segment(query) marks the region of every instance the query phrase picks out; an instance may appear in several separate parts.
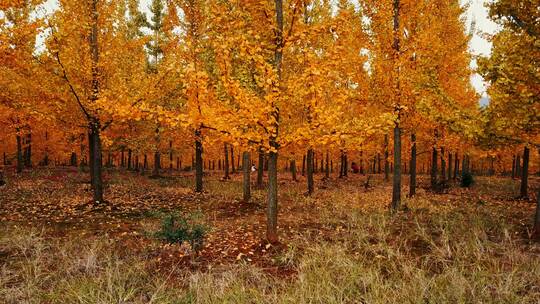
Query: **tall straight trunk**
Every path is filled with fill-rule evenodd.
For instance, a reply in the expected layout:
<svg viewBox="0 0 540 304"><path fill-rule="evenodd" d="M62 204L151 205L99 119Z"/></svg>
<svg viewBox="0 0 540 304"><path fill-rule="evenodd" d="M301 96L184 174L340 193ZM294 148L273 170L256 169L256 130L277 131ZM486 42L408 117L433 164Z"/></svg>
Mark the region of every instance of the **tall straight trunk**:
<svg viewBox="0 0 540 304"><path fill-rule="evenodd" d="M203 149L202 145L201 130L196 128L195 133L195 172L196 170L195 177L195 191L200 194L203 190Z"/></svg>
<svg viewBox="0 0 540 304"><path fill-rule="evenodd" d="M93 136L91 131L88 134L88 141L89 145L88 149L89 159L89 167L90 179L90 183L93 190L94 188L94 175L95 177L94 170L94 156L95 152L94 150L95 146L93 142L94 140ZM91 126L90 129L91 130Z"/></svg>
<svg viewBox="0 0 540 304"><path fill-rule="evenodd" d="M304 153L302 161L302 173L301 171L302 176L305 176L306 168L306 156Z"/></svg>
<svg viewBox="0 0 540 304"><path fill-rule="evenodd" d="M448 176L447 180L449 180L449 182L452 178L452 169L453 159L453 155L450 151L448 154Z"/></svg>
<svg viewBox="0 0 540 304"><path fill-rule="evenodd" d="M534 219L533 234L533 238L537 240L540 240L540 188L537 193L536 204L536 210Z"/></svg>
<svg viewBox="0 0 540 304"><path fill-rule="evenodd" d="M530 149L526 146L524 147L523 158L523 165L521 179L520 193L520 197L525 198L529 197L528 196L528 176L529 158Z"/></svg>
<svg viewBox="0 0 540 304"><path fill-rule="evenodd" d="M120 165L123 169L125 166L125 161L124 148L122 148L121 151L121 165Z"/></svg>
<svg viewBox="0 0 540 304"><path fill-rule="evenodd" d="M159 150L156 150L154 153L154 163L153 174L154 176L158 176L160 175L161 163L161 154Z"/></svg>
<svg viewBox="0 0 540 304"><path fill-rule="evenodd" d="M229 172L229 160L228 151L228 147L227 143L224 143L224 179L230 179ZM234 163L234 160L233 161Z"/></svg>
<svg viewBox="0 0 540 304"><path fill-rule="evenodd" d="M438 156L437 149L438 148L434 147L432 149L432 154L431 173L431 188L434 189L436 188L437 184L437 176L438 166L437 164L438 160Z"/></svg>
<svg viewBox="0 0 540 304"><path fill-rule="evenodd" d="M143 166L143 170L149 169L148 168L148 160L146 152L144 155Z"/></svg>
<svg viewBox="0 0 540 304"><path fill-rule="evenodd" d="M232 173L236 173L235 162L234 153L234 149L232 145L231 144L230 150L231 158L230 156L231 162L231 171Z"/></svg>
<svg viewBox="0 0 540 304"><path fill-rule="evenodd" d="M93 174L93 187L94 191L93 196L93 201L96 203L104 203L103 194L102 167L101 139L100 138L100 127L99 122L95 121L91 127L91 134L93 149L93 159L91 164L93 168L91 171Z"/></svg>
<svg viewBox="0 0 540 304"><path fill-rule="evenodd" d="M132 162L132 149L128 149L128 155L127 164L127 168L128 170L132 170L133 169Z"/></svg>
<svg viewBox="0 0 540 304"><path fill-rule="evenodd" d="M521 172L521 156L519 153L516 158L516 174L517 176L521 176L522 175Z"/></svg>
<svg viewBox="0 0 540 304"><path fill-rule="evenodd" d="M453 179L456 180L457 178L458 173L459 169L459 161L458 154L456 151L455 155L454 166Z"/></svg>
<svg viewBox="0 0 540 304"><path fill-rule="evenodd" d="M329 153L327 150L326 156L325 173L325 177L327 180L330 176L330 162L329 164L330 160Z"/></svg>
<svg viewBox="0 0 540 304"><path fill-rule="evenodd" d="M242 154L242 158L243 180L243 201L245 202L249 202L251 198L251 191L250 187L251 187L250 181L251 169L250 152L246 151L245 150Z"/></svg>
<svg viewBox="0 0 540 304"><path fill-rule="evenodd" d="M173 145L172 141L169 141L169 170L172 171L173 167L173 152L172 145Z"/></svg>
<svg viewBox="0 0 540 304"><path fill-rule="evenodd" d="M394 163L393 182L392 201L392 205L391 207L394 211L399 209L401 202L401 130L397 122L394 128ZM400 3L396 0L395 2Z"/></svg>
<svg viewBox="0 0 540 304"><path fill-rule="evenodd" d="M512 168L511 175L512 179L515 179L516 175L515 172L516 174L516 157L514 154L512 157Z"/></svg>
<svg viewBox="0 0 540 304"><path fill-rule="evenodd" d="M441 181L443 181L444 182L446 178L446 164L445 155L445 151L443 147L440 148L441 156Z"/></svg>
<svg viewBox="0 0 540 304"><path fill-rule="evenodd" d="M277 137L279 133L279 110L276 105L272 105L272 115L275 122L273 126L275 132L271 135L269 143L271 148L269 152L268 175L268 186L267 209L267 240L271 243L276 243L278 240L277 226L278 208L278 187L277 178L278 152L279 146L277 141ZM275 88L279 90L282 76L283 40L283 30L284 26L283 17L283 0L275 0L276 20L276 27L275 32L276 40L275 58L274 63L278 78L278 86Z"/></svg>
<svg viewBox="0 0 540 304"><path fill-rule="evenodd" d="M413 197L415 195L416 191L416 178L417 174L416 169L417 162L416 158L417 158L416 136L413 132L413 134L411 134L411 149L410 170L410 174L409 193L409 197Z"/></svg>
<svg viewBox="0 0 540 304"><path fill-rule="evenodd" d="M364 175L365 174L364 169L364 163L363 150L360 150L360 174Z"/></svg>
<svg viewBox="0 0 540 304"><path fill-rule="evenodd" d="M384 179L385 181L389 181L389 173L390 169L389 164L389 139L387 134L385 134L384 139Z"/></svg>
<svg viewBox="0 0 540 304"><path fill-rule="evenodd" d="M17 164L16 171L17 173L21 173L23 169L23 160L22 145L22 141L21 137L19 133L19 129L17 127L16 143L17 141Z"/></svg>
<svg viewBox="0 0 540 304"><path fill-rule="evenodd" d="M380 153L377 153L377 172L378 174L382 173L381 166L381 157Z"/></svg>
<svg viewBox="0 0 540 304"><path fill-rule="evenodd" d="M342 178L343 177L344 167L344 155L342 150L340 153L340 165L339 174L339 178Z"/></svg>
<svg viewBox="0 0 540 304"><path fill-rule="evenodd" d="M292 159L290 162L290 169L292 177L292 180L296 182L298 181L297 178L296 159Z"/></svg>
<svg viewBox="0 0 540 304"><path fill-rule="evenodd" d="M3 153L3 165L6 166L7 164L7 156L5 150Z"/></svg>
<svg viewBox="0 0 540 304"><path fill-rule="evenodd" d="M490 176L493 176L495 172L494 165L494 157L492 156L490 156L489 173Z"/></svg>
<svg viewBox="0 0 540 304"><path fill-rule="evenodd" d="M307 152L307 194L310 195L313 193L314 189L313 168L314 170L313 161L313 155L314 153L312 148L309 148Z"/></svg>
<svg viewBox="0 0 540 304"><path fill-rule="evenodd" d="M349 169L348 161L348 157L347 152L344 152L344 157L343 155L344 159L343 176L346 177L348 176L348 167Z"/></svg>
<svg viewBox="0 0 540 304"><path fill-rule="evenodd" d="M261 189L263 186L263 177L264 159L265 159L263 150L260 147L258 155L258 160L257 179L257 188Z"/></svg>
<svg viewBox="0 0 540 304"><path fill-rule="evenodd" d="M32 134L30 133L28 133L26 139L26 145L27 143L26 149L26 153L24 161L25 161L25 166L28 168L32 167Z"/></svg>

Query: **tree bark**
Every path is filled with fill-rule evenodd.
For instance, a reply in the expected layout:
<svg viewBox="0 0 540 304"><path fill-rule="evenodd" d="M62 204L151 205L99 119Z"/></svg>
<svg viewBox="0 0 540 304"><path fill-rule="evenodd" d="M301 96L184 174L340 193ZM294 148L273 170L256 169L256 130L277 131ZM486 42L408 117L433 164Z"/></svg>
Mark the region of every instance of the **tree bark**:
<svg viewBox="0 0 540 304"><path fill-rule="evenodd" d="M200 129L196 129L195 132L195 172L196 170L195 177L195 192L200 193L203 191L203 151L201 133Z"/></svg>
<svg viewBox="0 0 540 304"><path fill-rule="evenodd" d="M302 176L305 176L306 168L306 156L304 153L302 161L302 173L301 171Z"/></svg>
<svg viewBox="0 0 540 304"><path fill-rule="evenodd" d="M512 157L512 165L511 178L514 179L515 179L516 173L515 175L516 171L516 157L514 154Z"/></svg>
<svg viewBox="0 0 540 304"><path fill-rule="evenodd" d="M263 150L260 147L258 155L258 160L257 179L257 188L262 189L263 187L263 175L264 163L264 159L265 159Z"/></svg>
<svg viewBox="0 0 540 304"><path fill-rule="evenodd" d="M533 238L537 240L540 240L540 191L539 189L537 193L536 204L536 210L534 219L533 234Z"/></svg>
<svg viewBox="0 0 540 304"><path fill-rule="evenodd" d="M292 180L296 182L298 181L297 176L296 164L296 160L294 159L293 158L290 162L290 169L292 177Z"/></svg>
<svg viewBox="0 0 540 304"><path fill-rule="evenodd" d="M309 148L307 152L307 194L310 195L312 194L314 190L314 186L313 169L313 155L314 153L312 148Z"/></svg>
<svg viewBox="0 0 540 304"><path fill-rule="evenodd" d="M251 191L250 187L251 187L250 181L251 169L250 152L246 151L244 151L242 155L242 159L243 179L243 201L245 202L249 202L251 198Z"/></svg>
<svg viewBox="0 0 540 304"><path fill-rule="evenodd" d="M438 148L434 147L432 149L432 155L431 174L431 187L432 189L436 189L437 183L437 176L438 166L437 164L438 160L437 149Z"/></svg>
<svg viewBox="0 0 540 304"><path fill-rule="evenodd" d="M329 179L330 175L330 160L329 153L327 150L326 157L325 174L325 178L328 179Z"/></svg>
<svg viewBox="0 0 540 304"><path fill-rule="evenodd" d="M394 167L393 180L392 203L391 209L395 211L399 209L401 202L401 130L396 122L396 126L394 128ZM400 1L394 1L398 3Z"/></svg>
<svg viewBox="0 0 540 304"><path fill-rule="evenodd" d="M275 130L271 136L269 142L271 151L269 151L268 168L268 177L267 218L267 240L271 243L277 243L278 241L277 225L278 209L278 189L277 176L278 154L279 144L278 146L277 137L279 133L279 109L273 104L272 115L275 121L273 126ZM276 20L276 41L275 58L274 62L279 82L281 82L283 49L283 0L275 0ZM279 90L279 84L277 88Z"/></svg>
<svg viewBox="0 0 540 304"><path fill-rule="evenodd" d="M521 165L521 156L519 153L516 158L516 174L517 176L521 176L522 175L521 172L522 171L521 168L522 168Z"/></svg>
<svg viewBox="0 0 540 304"><path fill-rule="evenodd" d="M91 165L93 166L91 171L93 175L93 187L94 191L93 196L93 201L96 203L104 203L103 192L102 169L102 162L100 132L100 126L98 120L91 124L91 134L93 150L93 157Z"/></svg>
<svg viewBox="0 0 540 304"><path fill-rule="evenodd" d="M521 178L520 195L521 198L527 198L528 196L528 176L529 158L530 149L526 146L524 147L523 158L523 165Z"/></svg>
<svg viewBox="0 0 540 304"><path fill-rule="evenodd" d="M231 158L230 156L231 162L231 171L233 174L236 173L235 163L233 162L235 162L234 153L234 149L232 145L230 147L230 152Z"/></svg>
<svg viewBox="0 0 540 304"><path fill-rule="evenodd" d="M409 193L409 197L413 197L416 193L416 174L417 176L416 168L417 162L416 157L417 159L416 142L416 136L413 132L413 134L411 134L411 149L410 170L410 174Z"/></svg>
<svg viewBox="0 0 540 304"><path fill-rule="evenodd" d="M445 155L445 151L443 147L440 148L441 156L441 181L443 181L443 183L446 179L446 164Z"/></svg>
<svg viewBox="0 0 540 304"><path fill-rule="evenodd" d="M127 168L128 170L132 170L133 169L132 160L132 149L128 149L128 155L127 164Z"/></svg>
<svg viewBox="0 0 540 304"><path fill-rule="evenodd" d="M453 158L453 154L450 152L449 151L448 158L448 177L447 179L449 182L452 178L452 170Z"/></svg>
<svg viewBox="0 0 540 304"><path fill-rule="evenodd" d="M16 172L18 173L22 173L23 167L23 162L22 145L22 141L21 137L19 133L19 128L17 128L16 143L17 141L17 163Z"/></svg>
<svg viewBox="0 0 540 304"><path fill-rule="evenodd" d="M229 172L229 163L228 148L227 143L224 143L224 179L226 180L230 179Z"/></svg>
<svg viewBox="0 0 540 304"><path fill-rule="evenodd" d="M389 135L385 134L384 139L384 179L385 181L389 181L389 173L390 169L389 164L389 141L388 136Z"/></svg>

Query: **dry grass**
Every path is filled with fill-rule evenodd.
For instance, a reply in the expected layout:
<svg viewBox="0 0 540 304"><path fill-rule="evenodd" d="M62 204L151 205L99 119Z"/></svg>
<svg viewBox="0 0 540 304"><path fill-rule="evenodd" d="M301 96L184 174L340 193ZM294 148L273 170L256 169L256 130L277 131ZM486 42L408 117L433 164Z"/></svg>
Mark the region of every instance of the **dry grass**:
<svg viewBox="0 0 540 304"><path fill-rule="evenodd" d="M450 194L437 196L421 191L417 198L405 200L409 209L392 216L386 211L388 186L378 181L375 188L367 192L359 190L355 180L330 186L310 199L302 195L303 185L286 185L281 195L286 208L281 222L289 228L282 238L287 247L271 257L275 266L293 270L291 274L283 276L243 261L229 263L196 270L173 264L164 272L152 268L155 248L133 252L123 250L122 244L108 235L91 236L74 233L56 237L48 227L41 229L16 226L12 224L4 225L0 231L0 302L5 303L540 303L540 246L527 240L527 231L523 225L531 209L524 203L498 201L495 189L508 189L512 186L495 186L496 181L489 180L489 198L482 181L471 191L453 190ZM238 184L213 181L209 186L216 204L238 196ZM176 187L168 182L154 181L156 187ZM262 204L264 193L256 190L254 199Z"/></svg>

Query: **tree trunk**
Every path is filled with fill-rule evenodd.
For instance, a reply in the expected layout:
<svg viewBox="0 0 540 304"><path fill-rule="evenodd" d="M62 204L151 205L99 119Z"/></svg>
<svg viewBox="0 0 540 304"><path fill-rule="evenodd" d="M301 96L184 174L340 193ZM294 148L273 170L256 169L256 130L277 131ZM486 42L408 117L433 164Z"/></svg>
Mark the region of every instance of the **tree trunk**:
<svg viewBox="0 0 540 304"><path fill-rule="evenodd" d="M512 157L512 168L511 175L512 179L515 179L516 175L515 172L516 174L516 157L514 154Z"/></svg>
<svg viewBox="0 0 540 304"><path fill-rule="evenodd" d="M346 177L348 176L348 167L349 169L348 162L348 157L347 152L344 152L343 157L344 161L343 162L343 176Z"/></svg>
<svg viewBox="0 0 540 304"><path fill-rule="evenodd" d="M448 156L448 176L447 180L450 181L452 178L452 172L453 156L451 152L450 152Z"/></svg>
<svg viewBox="0 0 540 304"><path fill-rule="evenodd" d="M540 240L540 191L539 189L537 193L536 204L536 209L534 221L533 236L534 239L539 240Z"/></svg>
<svg viewBox="0 0 540 304"><path fill-rule="evenodd" d="M94 191L93 196L93 201L96 203L104 203L103 194L102 167L102 162L100 132L100 126L98 120L91 124L91 133L92 143L93 149L90 149L93 151L92 156L93 158L91 162L92 167L91 171L93 175L92 179L93 181L93 187Z"/></svg>
<svg viewBox="0 0 540 304"><path fill-rule="evenodd" d="M242 159L243 179L243 201L245 202L249 202L251 197L250 180L251 171L250 156L250 152L246 151L244 151L242 155Z"/></svg>
<svg viewBox="0 0 540 304"><path fill-rule="evenodd" d="M441 181L443 181L444 182L446 178L446 168L445 151L443 147L442 146L440 150L441 152Z"/></svg>
<svg viewBox="0 0 540 304"><path fill-rule="evenodd" d="M28 133L26 137L26 145L25 151L26 151L24 160L25 164L25 167L30 168L32 167L32 134L30 133Z"/></svg>
<svg viewBox="0 0 540 304"><path fill-rule="evenodd" d="M279 133L279 109L273 104L272 115L275 120L274 126L274 131L270 138L269 144L271 149L269 153L268 165L269 169L268 174L268 192L267 203L268 207L267 212L267 231L266 235L267 239L270 243L277 243L278 241L277 225L278 209L278 187L277 178L278 152L279 146L277 141L277 137ZM274 62L279 82L281 82L282 71L283 45L283 30L284 26L283 17L283 0L275 0L276 20L276 27L275 31L276 35L276 41L275 58ZM279 90L279 85L275 88Z"/></svg>
<svg viewBox="0 0 540 304"><path fill-rule="evenodd" d="M262 189L263 187L263 175L264 163L264 159L265 159L263 151L261 147L259 150L258 159L257 179L257 188Z"/></svg>
<svg viewBox="0 0 540 304"><path fill-rule="evenodd" d="M16 143L17 141L17 163L16 172L18 173L22 173L23 167L23 162L22 145L22 141L21 137L19 133L19 129L17 127Z"/></svg>
<svg viewBox="0 0 540 304"><path fill-rule="evenodd" d="M195 168L196 172L195 177L195 192L200 193L203 191L203 151L201 133L200 129L196 129L195 132Z"/></svg>
<svg viewBox="0 0 540 304"><path fill-rule="evenodd" d="M516 158L516 176L520 176L522 175L521 172L521 156L519 153Z"/></svg>
<svg viewBox="0 0 540 304"><path fill-rule="evenodd" d="M224 143L224 179L226 180L230 179L229 172L229 163L228 148L227 143Z"/></svg>
<svg viewBox="0 0 540 304"><path fill-rule="evenodd" d="M385 181L389 181L389 170L390 172L389 163L389 141L388 136L389 135L385 134L384 141L384 179Z"/></svg>
<svg viewBox="0 0 540 304"><path fill-rule="evenodd" d="M161 161L160 162L161 155L159 150L156 150L154 153L154 161L153 176L157 176L156 177L160 175Z"/></svg>
<svg viewBox="0 0 540 304"><path fill-rule="evenodd" d="M529 157L529 149L526 145L524 148L523 157L523 165L521 178L520 195L521 198L527 198L528 196L528 177Z"/></svg>
<svg viewBox="0 0 540 304"><path fill-rule="evenodd" d="M301 171L302 176L305 176L306 168L306 156L304 153L302 161L302 173Z"/></svg>
<svg viewBox="0 0 540 304"><path fill-rule="evenodd" d="M132 162L133 161L132 158L132 149L128 149L128 154L127 165L127 169L131 171L133 169Z"/></svg>
<svg viewBox="0 0 540 304"><path fill-rule="evenodd" d="M457 177L459 170L459 159L457 151L455 154L454 166L453 179L456 180L457 178Z"/></svg>
<svg viewBox="0 0 540 304"><path fill-rule="evenodd" d="M290 162L290 169L292 177L292 180L296 182L298 181L297 176L296 163L295 159L292 159Z"/></svg>
<svg viewBox="0 0 540 304"><path fill-rule="evenodd" d="M438 166L437 164L438 160L437 149L438 148L434 147L432 149L432 155L431 174L431 187L432 189L436 189L437 183L437 176Z"/></svg>
<svg viewBox="0 0 540 304"><path fill-rule="evenodd" d="M313 193L314 189L314 180L313 175L314 171L313 160L313 155L314 153L312 148L309 148L307 152L307 194L310 195Z"/></svg>
<svg viewBox="0 0 540 304"><path fill-rule="evenodd" d="M416 167L417 159L416 144L416 135L412 133L411 138L411 149L410 170L410 176L409 193L409 197L413 197L415 195L416 191L416 174L417 176Z"/></svg>
<svg viewBox="0 0 540 304"><path fill-rule="evenodd" d="M234 160L235 162L234 155L234 149L232 145L231 144L230 150L231 158L230 156L231 162L231 171L233 174L237 172L236 171Z"/></svg>
<svg viewBox="0 0 540 304"><path fill-rule="evenodd" d="M329 179L330 175L330 162L329 164L330 160L329 154L328 150L326 154L326 159L325 174L325 178L328 179Z"/></svg>
<svg viewBox="0 0 540 304"><path fill-rule="evenodd" d="M401 202L401 131L398 124L397 122L394 128L394 167L393 180L392 203L392 210L396 211L399 209Z"/></svg>
<svg viewBox="0 0 540 304"><path fill-rule="evenodd" d="M93 135L92 137L91 127L89 127L88 138L89 148L88 146L89 162L89 163L90 183L93 190L94 188L94 152L95 154L94 148L95 146L93 142L94 140Z"/></svg>

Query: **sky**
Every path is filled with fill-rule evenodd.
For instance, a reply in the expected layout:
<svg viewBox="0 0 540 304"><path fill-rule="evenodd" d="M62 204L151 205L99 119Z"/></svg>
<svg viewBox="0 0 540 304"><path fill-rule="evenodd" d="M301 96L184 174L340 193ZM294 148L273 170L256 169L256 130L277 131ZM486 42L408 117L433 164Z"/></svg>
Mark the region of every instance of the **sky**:
<svg viewBox="0 0 540 304"><path fill-rule="evenodd" d="M469 9L467 13L467 25L470 26L474 21L475 25L475 31L469 47L473 55L489 56L491 49L491 45L483 36L486 34L494 34L498 29L497 25L490 20L489 21L487 9L485 5L492 0L460 0L461 4L469 4ZM486 95L486 84L480 75L476 74L471 77L471 82L478 93L485 97ZM44 7L46 11L51 12L57 7L57 0L48 0ZM145 9L150 5L151 0L140 0L140 8ZM472 68L476 67L476 61L474 59L471 63Z"/></svg>

